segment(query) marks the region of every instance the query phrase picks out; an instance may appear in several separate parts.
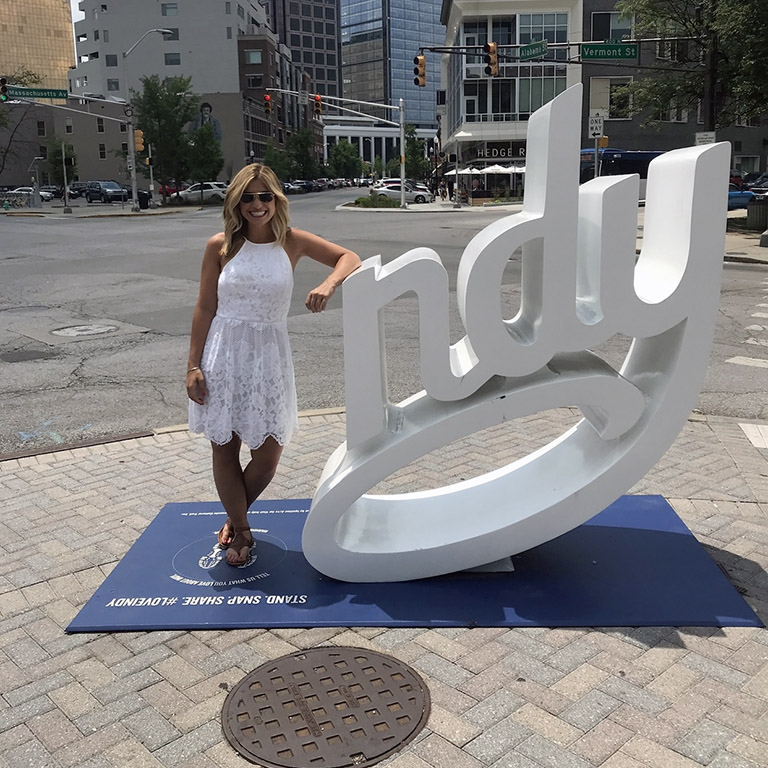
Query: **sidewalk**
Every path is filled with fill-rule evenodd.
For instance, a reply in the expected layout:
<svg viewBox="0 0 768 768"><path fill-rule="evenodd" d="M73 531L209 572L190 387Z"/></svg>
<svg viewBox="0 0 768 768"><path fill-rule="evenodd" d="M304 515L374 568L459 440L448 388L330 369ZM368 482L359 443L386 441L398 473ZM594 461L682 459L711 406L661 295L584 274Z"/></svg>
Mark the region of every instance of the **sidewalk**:
<svg viewBox="0 0 768 768"><path fill-rule="evenodd" d="M323 644L366 647L392 655L413 666L428 684L433 706L427 729L386 764L395 768L751 768L768 765L768 630L751 628L533 629L360 629L332 628L65 635L63 629L162 507L167 502L215 499L206 440L173 430L139 438L0 462L2 553L0 583L0 767L145 768L164 766L203 768L247 766L221 735L220 711L228 690L264 660ZM733 419L693 415L669 452L631 492L663 494L764 621L768 620L768 423L744 428ZM557 409L468 438L449 466L435 453L388 480L383 492L412 490L415 478L441 484L498 467L556 437L578 417L571 409ZM328 454L344 439L344 414L302 415L300 434L287 448L268 498L310 497Z"/></svg>

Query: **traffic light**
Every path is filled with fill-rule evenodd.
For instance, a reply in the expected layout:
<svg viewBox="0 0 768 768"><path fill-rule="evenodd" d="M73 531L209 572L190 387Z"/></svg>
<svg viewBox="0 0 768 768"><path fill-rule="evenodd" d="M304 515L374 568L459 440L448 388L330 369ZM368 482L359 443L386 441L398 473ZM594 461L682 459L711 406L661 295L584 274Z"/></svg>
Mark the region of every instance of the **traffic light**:
<svg viewBox="0 0 768 768"><path fill-rule="evenodd" d="M484 71L486 75L494 76L498 76L498 61L497 42L489 42L484 45L486 67Z"/></svg>
<svg viewBox="0 0 768 768"><path fill-rule="evenodd" d="M415 76L413 81L415 86L426 87L426 59L425 55L421 54L414 57L413 62L416 65L413 70Z"/></svg>
<svg viewBox="0 0 768 768"><path fill-rule="evenodd" d="M314 114L317 118L321 117L322 113L322 98L320 94L316 94L314 97Z"/></svg>
<svg viewBox="0 0 768 768"><path fill-rule="evenodd" d="M134 144L136 152L141 152L145 149L144 140L144 135L142 129L135 129L134 134Z"/></svg>
<svg viewBox="0 0 768 768"><path fill-rule="evenodd" d="M0 102L4 102L8 101L10 97L8 93L7 80L6 78L0 78Z"/></svg>
<svg viewBox="0 0 768 768"><path fill-rule="evenodd" d="M272 100L270 94L264 94L264 109L267 116L271 115L273 110Z"/></svg>

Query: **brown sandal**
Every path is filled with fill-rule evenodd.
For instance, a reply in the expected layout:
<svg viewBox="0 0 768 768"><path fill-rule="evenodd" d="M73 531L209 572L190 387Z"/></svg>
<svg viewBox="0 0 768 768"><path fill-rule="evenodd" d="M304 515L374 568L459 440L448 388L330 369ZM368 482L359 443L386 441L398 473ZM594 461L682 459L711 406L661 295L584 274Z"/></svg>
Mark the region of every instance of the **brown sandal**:
<svg viewBox="0 0 768 768"><path fill-rule="evenodd" d="M232 532L233 526L231 522L228 518L218 533L217 538L218 544L222 549L226 549L232 541L233 536ZM228 534L225 534L225 529L228 529Z"/></svg>
<svg viewBox="0 0 768 768"><path fill-rule="evenodd" d="M238 559L235 561L226 560L227 564L235 567L244 565L248 560L251 548L253 547L254 541L249 527L240 528L234 527L234 536L227 547L227 552L233 551ZM241 558L240 553L242 549L247 549L245 557ZM246 538L246 532L249 534Z"/></svg>

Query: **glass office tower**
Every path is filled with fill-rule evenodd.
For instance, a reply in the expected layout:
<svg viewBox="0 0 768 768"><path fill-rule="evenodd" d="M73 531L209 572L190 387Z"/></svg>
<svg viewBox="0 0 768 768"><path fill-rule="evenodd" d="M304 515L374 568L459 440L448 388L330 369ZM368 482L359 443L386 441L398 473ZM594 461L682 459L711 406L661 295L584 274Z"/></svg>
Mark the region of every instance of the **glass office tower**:
<svg viewBox="0 0 768 768"><path fill-rule="evenodd" d="M421 89L413 84L413 59L422 48L443 45L445 32L440 21L441 0L341 0L342 89L344 97L397 105L399 98L404 98L407 122L420 127L436 127L435 106L435 93L439 86L440 74L440 54L425 51L427 64L427 86Z"/></svg>

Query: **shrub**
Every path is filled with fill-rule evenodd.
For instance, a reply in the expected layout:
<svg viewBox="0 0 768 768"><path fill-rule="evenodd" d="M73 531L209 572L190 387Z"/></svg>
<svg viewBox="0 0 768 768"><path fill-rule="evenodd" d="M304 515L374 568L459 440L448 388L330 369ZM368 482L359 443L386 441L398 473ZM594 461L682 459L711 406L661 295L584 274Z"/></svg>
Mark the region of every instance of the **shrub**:
<svg viewBox="0 0 768 768"><path fill-rule="evenodd" d="M400 204L399 200L392 199L387 197L371 196L360 197L355 200L353 204L357 207L374 208L399 208Z"/></svg>

